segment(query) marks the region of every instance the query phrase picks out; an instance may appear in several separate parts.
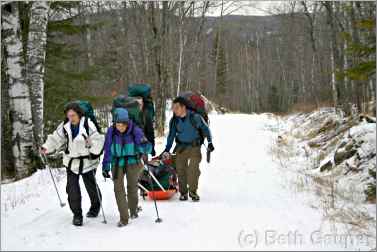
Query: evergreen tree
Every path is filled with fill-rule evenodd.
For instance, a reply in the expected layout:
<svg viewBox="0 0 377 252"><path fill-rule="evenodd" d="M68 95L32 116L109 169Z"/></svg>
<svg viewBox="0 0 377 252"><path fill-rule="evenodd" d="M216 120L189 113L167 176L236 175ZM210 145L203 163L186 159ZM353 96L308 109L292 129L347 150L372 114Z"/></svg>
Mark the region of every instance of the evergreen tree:
<svg viewBox="0 0 377 252"><path fill-rule="evenodd" d="M350 42L350 46L348 49L347 53L352 56L360 59L358 63L344 70L343 74L347 76L352 80L369 80L376 72L376 61L375 57L376 51L376 40L373 31L376 29L374 17L369 19L364 19L359 21L355 24L358 29L363 33L366 38L365 41L357 43L353 41L351 36L347 32L343 37Z"/></svg>
<svg viewBox="0 0 377 252"><path fill-rule="evenodd" d="M81 63L80 59L86 58L86 53L84 48L76 41L80 41L80 37L86 32L87 25L79 23L75 16L57 20L50 20L48 24L46 65L45 86L45 109L44 113L45 127L46 132L53 130L63 119L63 108L66 103L72 100L84 99L93 102L95 98L87 95L87 90L90 90L89 82L95 78L95 67L92 68L85 64ZM50 8L56 11L75 9L79 7L80 2L62 2L52 2Z"/></svg>

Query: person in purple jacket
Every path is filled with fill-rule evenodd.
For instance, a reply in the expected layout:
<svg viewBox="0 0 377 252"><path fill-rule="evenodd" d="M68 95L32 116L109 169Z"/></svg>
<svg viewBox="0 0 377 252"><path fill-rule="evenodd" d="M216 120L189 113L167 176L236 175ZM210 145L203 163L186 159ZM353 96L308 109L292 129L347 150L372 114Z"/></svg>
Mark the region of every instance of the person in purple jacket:
<svg viewBox="0 0 377 252"><path fill-rule="evenodd" d="M137 218L138 214L137 210L138 206L138 180L143 168L143 164L142 160L147 163L148 155L152 150L152 146L147 140L142 130L131 120L129 118L127 109L122 108L116 108L113 114L113 119L114 125L108 129L105 140L103 166L103 176L106 178L110 178L110 171L111 171L114 184L115 197L120 215L120 220L117 227L122 227L128 224L129 218L128 210L130 210L130 215L131 219ZM126 176L127 182L127 197L125 197L126 193L124 183L124 176Z"/></svg>

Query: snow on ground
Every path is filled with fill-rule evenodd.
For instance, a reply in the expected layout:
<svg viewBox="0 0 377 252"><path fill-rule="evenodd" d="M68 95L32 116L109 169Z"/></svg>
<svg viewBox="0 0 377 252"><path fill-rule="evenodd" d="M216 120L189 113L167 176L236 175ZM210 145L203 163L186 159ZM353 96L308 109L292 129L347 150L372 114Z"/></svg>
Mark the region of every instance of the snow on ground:
<svg viewBox="0 0 377 252"><path fill-rule="evenodd" d="M353 118L347 117L341 114L335 114L333 108L322 108L310 113L301 113L276 118L279 122L277 129L279 133L279 137L271 151L273 156L286 173L284 177L289 188L299 192L304 197L307 204L323 212L323 219L327 220L326 224L339 233L368 236L370 248L375 248L376 240L376 206L373 202L373 198L369 199L364 191L376 181L369 172L376 169L375 163L376 143L376 124L364 120L360 121L358 116Z"/></svg>
<svg viewBox="0 0 377 252"><path fill-rule="evenodd" d="M154 223L156 217L153 202L140 200L142 210L140 217L123 228L117 228L118 214L113 191L113 184L109 179L105 182L99 171L96 177L104 196L103 205L108 223L103 225L101 215L95 219L84 218L84 227L76 227L71 224L72 216L68 206L60 208L47 170L39 171L31 177L17 182L1 186L2 199L1 228L1 244L3 250L194 250L232 250L247 249L270 250L274 249L293 250L351 250L368 248L368 242L362 237L339 237L324 229L321 212L305 203L305 199L284 186L284 174L270 154L271 143L277 138L276 126L277 121L269 114L257 115L229 114L227 115L211 115L211 126L214 137L215 151L212 155L211 163L207 164L204 159L201 164L202 172L198 194L202 196L200 203L180 202L177 195L169 201L159 201L158 206L163 222L159 224ZM58 187L66 203L64 170L60 172ZM83 207L84 213L89 209L89 199L82 183ZM162 151L164 141L159 139L158 151Z"/></svg>

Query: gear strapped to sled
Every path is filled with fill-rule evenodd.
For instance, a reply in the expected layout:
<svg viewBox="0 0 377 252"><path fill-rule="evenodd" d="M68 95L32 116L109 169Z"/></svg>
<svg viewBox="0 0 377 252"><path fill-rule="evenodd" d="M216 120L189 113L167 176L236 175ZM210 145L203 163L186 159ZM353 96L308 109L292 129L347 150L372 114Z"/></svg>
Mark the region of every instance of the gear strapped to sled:
<svg viewBox="0 0 377 252"><path fill-rule="evenodd" d="M171 198L177 191L178 183L177 178L177 174L172 160L161 160L156 158L147 164L147 166L144 170L139 179L139 187L146 193L142 196L147 195L152 199L161 200L165 200Z"/></svg>

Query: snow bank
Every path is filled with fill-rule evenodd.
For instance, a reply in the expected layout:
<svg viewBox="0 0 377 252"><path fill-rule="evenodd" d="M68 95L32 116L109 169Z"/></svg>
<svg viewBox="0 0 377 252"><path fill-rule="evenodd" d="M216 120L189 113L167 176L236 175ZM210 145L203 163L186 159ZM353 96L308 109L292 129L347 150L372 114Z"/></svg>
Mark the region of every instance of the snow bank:
<svg viewBox="0 0 377 252"><path fill-rule="evenodd" d="M309 113L301 113L287 116L279 119L283 121L276 147L272 151L277 160L285 169L293 173L290 183L296 183L300 189L312 194L310 204L323 210L325 217L342 226L342 230L355 229L360 233L371 235L375 241L376 216L375 199L375 190L376 180L375 176L376 166L376 125L365 120L359 121L358 119L345 117L343 113L337 113L331 108L325 108Z"/></svg>

